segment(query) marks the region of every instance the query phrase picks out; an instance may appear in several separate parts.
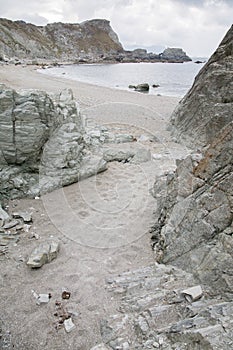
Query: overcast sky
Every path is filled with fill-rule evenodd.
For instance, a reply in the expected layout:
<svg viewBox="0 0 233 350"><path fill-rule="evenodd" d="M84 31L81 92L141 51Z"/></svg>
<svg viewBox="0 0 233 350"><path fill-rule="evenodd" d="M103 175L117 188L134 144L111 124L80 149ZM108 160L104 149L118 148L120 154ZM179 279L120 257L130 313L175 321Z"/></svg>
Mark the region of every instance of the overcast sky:
<svg viewBox="0 0 233 350"><path fill-rule="evenodd" d="M219 43L232 23L233 17L233 0L27 0L0 0L0 17L4 17L10 19L15 20L19 19L39 25L43 25L54 22L67 22L76 23L95 18L104 18L110 20L112 27L117 33L121 42L126 49L140 47L156 48L159 53L166 47L181 47L191 56L209 56L217 47Z"/></svg>

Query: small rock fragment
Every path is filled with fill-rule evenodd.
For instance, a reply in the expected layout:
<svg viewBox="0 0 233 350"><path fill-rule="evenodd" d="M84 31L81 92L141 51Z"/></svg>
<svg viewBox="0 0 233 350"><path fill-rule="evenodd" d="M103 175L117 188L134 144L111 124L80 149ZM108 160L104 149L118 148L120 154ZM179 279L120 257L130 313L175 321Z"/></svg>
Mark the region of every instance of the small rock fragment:
<svg viewBox="0 0 233 350"><path fill-rule="evenodd" d="M54 241L50 241L52 242L41 243L37 248L36 247L30 255L27 262L27 265L32 268L38 268L45 264L50 262L57 257L57 254L59 250L59 243Z"/></svg>
<svg viewBox="0 0 233 350"><path fill-rule="evenodd" d="M19 221L17 220L11 220L11 221L7 223L2 227L5 229L10 229L14 227L19 224Z"/></svg>
<svg viewBox="0 0 233 350"><path fill-rule="evenodd" d="M75 328L75 324L72 322L72 318L71 317L65 320L64 321L64 326L67 333L69 333Z"/></svg>
<svg viewBox="0 0 233 350"><path fill-rule="evenodd" d="M41 237L36 233L33 232L31 233L29 238L31 239L35 238L37 240Z"/></svg>
<svg viewBox="0 0 233 350"><path fill-rule="evenodd" d="M28 223L32 221L32 215L31 213L26 211L25 212L23 211L19 211L21 212L17 212L13 213L13 217L16 218L22 218L25 223Z"/></svg>
<svg viewBox="0 0 233 350"><path fill-rule="evenodd" d="M182 291L181 293L188 302L192 302L196 301L202 297L203 293L202 289L200 285L198 285L193 287L192 287Z"/></svg>

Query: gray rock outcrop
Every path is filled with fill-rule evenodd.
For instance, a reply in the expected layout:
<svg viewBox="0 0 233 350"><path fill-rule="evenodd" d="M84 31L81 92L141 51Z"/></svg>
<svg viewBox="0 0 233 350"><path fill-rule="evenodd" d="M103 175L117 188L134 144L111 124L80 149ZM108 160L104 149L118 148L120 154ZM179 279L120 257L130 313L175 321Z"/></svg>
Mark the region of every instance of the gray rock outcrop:
<svg viewBox="0 0 233 350"><path fill-rule="evenodd" d="M233 244L233 228L232 224L233 214L233 140L233 121L223 129L219 136L204 153L200 161L200 154L192 154L178 164L176 172L160 177L155 184L154 192L159 204L157 212L157 223L154 227L153 237L156 254L159 261L173 264L194 274L201 282L209 287L209 293L213 295L221 295L227 298L232 298L233 292L232 288L233 258L232 250Z"/></svg>
<svg viewBox="0 0 233 350"><path fill-rule="evenodd" d="M76 103L73 98L72 91L68 90L63 91L57 96L51 96L44 92L31 90L18 92L0 84L0 168L0 197L12 197L10 198L29 196L35 196L77 181L83 178L90 176L106 169L106 162L100 157L94 156L91 150L84 141L84 131Z"/></svg>
<svg viewBox="0 0 233 350"><path fill-rule="evenodd" d="M104 19L94 19L80 23L52 23L45 26L38 26L22 21L12 21L4 18L0 18L0 61L19 64L23 61L35 64L45 63L72 62L76 63L111 62L158 62L162 61L171 62L183 62L191 60L182 49L173 48L167 49L162 54L149 53L144 49L138 49L131 51L124 50L116 34L111 27L109 21Z"/></svg>
<svg viewBox="0 0 233 350"><path fill-rule="evenodd" d="M177 167L175 171L164 174L157 178L154 186L153 193L157 200L156 222L152 229L152 237L155 254L158 264L126 272L120 275L111 277L107 280L109 291L118 297L121 296L121 305L118 313L103 320L101 330L103 342L113 349L151 349L156 348L165 350L180 349L204 349L212 350L229 349L233 348L231 325L232 321L233 231L233 124L232 114L228 115L228 108L221 112L227 122L223 126L221 122L215 126L218 130L213 141L208 139L209 146L192 153L182 160L177 161ZM211 117L208 106L208 99L206 95L206 102L202 117L207 123ZM203 134L202 126L195 131L194 141ZM184 124L189 121L188 109L182 115ZM228 54L222 51L221 55L226 57L225 63L231 65ZM196 101L195 93L191 89L190 98L195 105ZM198 125L199 119L194 115L193 124ZM194 132L192 128L186 132L188 136ZM196 149L200 144L193 142L192 146ZM218 84L212 86L213 91L218 89Z"/></svg>
<svg viewBox="0 0 233 350"><path fill-rule="evenodd" d="M193 275L172 266L160 264L154 264L129 271L117 276L111 276L107 280L109 292L116 298L121 300L119 312L103 320L101 327L102 339L106 345L115 350L144 350L151 349L172 350L176 349L183 350L194 349L219 350L232 348L232 313L233 303L209 297L208 291L197 284ZM189 299L185 293L192 294L198 290L197 299Z"/></svg>
<svg viewBox="0 0 233 350"><path fill-rule="evenodd" d="M176 171L158 178L154 187L154 194L158 201L156 221L153 230L153 242L158 260L165 263L170 263L194 274L195 277L209 289L209 294L231 299L233 294L232 286L233 266L233 223L233 135L232 92L232 72L233 62L232 49L233 31L232 27L212 57L196 79L195 84L181 103L172 118L174 133L188 145L192 144L193 149L204 145L209 145L177 163Z"/></svg>
<svg viewBox="0 0 233 350"><path fill-rule="evenodd" d="M233 119L233 30L233 25L220 44L218 48L198 74L192 87L180 103L172 115L171 124L172 131L175 137L180 141L191 147L199 146L201 147L207 145L213 141L221 129Z"/></svg>
<svg viewBox="0 0 233 350"><path fill-rule="evenodd" d="M38 60L36 59L49 60L71 61L78 60L97 60L106 55L112 55L124 51L119 41L117 35L112 29L108 20L96 19L75 24L67 23L54 23L44 26L38 26L22 21L13 21L2 18L0 21L0 54L3 60L5 57L12 58Z"/></svg>

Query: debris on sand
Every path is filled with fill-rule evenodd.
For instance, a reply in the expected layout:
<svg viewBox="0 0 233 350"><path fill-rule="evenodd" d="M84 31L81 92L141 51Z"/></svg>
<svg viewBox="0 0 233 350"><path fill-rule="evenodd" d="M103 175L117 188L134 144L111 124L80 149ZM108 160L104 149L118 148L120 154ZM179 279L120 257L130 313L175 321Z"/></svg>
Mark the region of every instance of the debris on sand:
<svg viewBox="0 0 233 350"><path fill-rule="evenodd" d="M33 250L28 259L27 264L29 267L34 268L38 268L42 266L47 263L51 262L52 260L56 258L59 250L59 243L56 241L49 241L51 242L46 242L42 243L37 247Z"/></svg>

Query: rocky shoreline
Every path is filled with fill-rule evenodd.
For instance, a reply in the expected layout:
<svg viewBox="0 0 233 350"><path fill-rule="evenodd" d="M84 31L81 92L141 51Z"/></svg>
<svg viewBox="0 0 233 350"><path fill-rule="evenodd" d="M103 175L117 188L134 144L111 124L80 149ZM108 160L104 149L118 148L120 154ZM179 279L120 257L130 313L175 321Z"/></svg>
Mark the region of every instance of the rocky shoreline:
<svg viewBox="0 0 233 350"><path fill-rule="evenodd" d="M38 65L73 63L73 64L92 63L157 62L168 62L183 63L191 60L181 48L167 48L161 54L149 53L143 49L136 49L132 51L125 50L119 40L117 35L110 26L110 22L106 20L98 19L83 22L79 24L55 23L47 25L43 27L34 25L23 21L11 21L0 17L0 61L5 63L10 62L16 64L40 64Z"/></svg>
<svg viewBox="0 0 233 350"><path fill-rule="evenodd" d="M0 345L6 349L45 349L122 350L177 349L212 350L233 349L232 341L233 211L233 145L232 83L233 61L232 47L233 25L216 51L197 76L194 85L174 110L178 100L156 96L137 95L83 84L50 77L40 77L26 67L0 66L5 85L1 85L0 121L2 126L0 134L1 195L3 200L0 209L0 254L2 266L0 307L3 311L0 322ZM44 188L34 193L33 174L40 174ZM101 173L92 163L101 153ZM30 195L37 196L33 199L7 199L8 194L14 198ZM14 90L25 85L35 90ZM75 100L80 101L80 113ZM45 87L46 92L34 88ZM74 93L69 89L74 86Z"/></svg>

